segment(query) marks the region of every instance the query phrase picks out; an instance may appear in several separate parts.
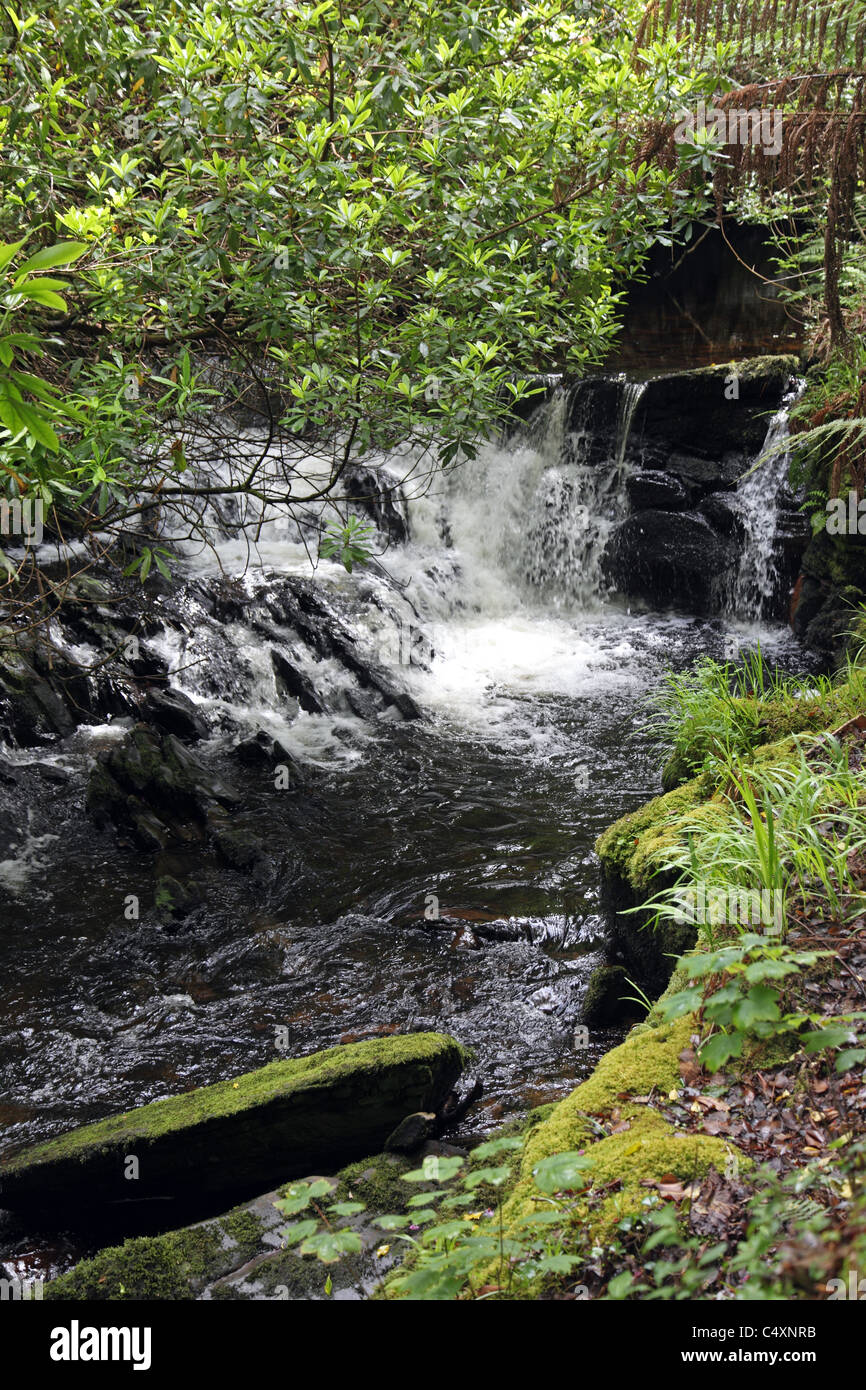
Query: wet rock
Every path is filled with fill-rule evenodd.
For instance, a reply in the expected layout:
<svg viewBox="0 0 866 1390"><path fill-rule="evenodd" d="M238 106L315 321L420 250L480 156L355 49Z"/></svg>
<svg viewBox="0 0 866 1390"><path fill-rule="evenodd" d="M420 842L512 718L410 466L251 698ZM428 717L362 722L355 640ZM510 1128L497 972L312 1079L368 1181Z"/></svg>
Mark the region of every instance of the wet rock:
<svg viewBox="0 0 866 1390"><path fill-rule="evenodd" d="M687 455L672 453L667 457L666 470L675 477L702 490L719 488L726 485L732 487L748 466L748 457L741 454L726 454L719 458L708 456Z"/></svg>
<svg viewBox="0 0 866 1390"><path fill-rule="evenodd" d="M180 691L172 690L158 690L149 692L143 705L142 714L146 720L165 732L190 741L196 741L206 737L208 733L207 723L191 699Z"/></svg>
<svg viewBox="0 0 866 1390"><path fill-rule="evenodd" d="M214 817L209 817L208 823L212 840L221 857L230 867L242 872L250 872L268 859L262 846L260 832L239 828L224 824Z"/></svg>
<svg viewBox="0 0 866 1390"><path fill-rule="evenodd" d="M458 1080L455 1086L445 1099L437 1115L437 1127L440 1131L456 1124L464 1117L471 1107L483 1095L483 1085L480 1076L463 1074Z"/></svg>
<svg viewBox="0 0 866 1390"><path fill-rule="evenodd" d="M465 1053L453 1039L437 1033L419 1033L338 1047L297 1059L278 1061L242 1076L150 1104L76 1130L0 1161L3 1205L12 1209L58 1205L67 1209L82 1201L101 1205L130 1199L130 1184L125 1175L128 1155L140 1159L135 1200L257 1190L298 1175L380 1151L384 1142L407 1113L434 1111L460 1074Z"/></svg>
<svg viewBox="0 0 866 1390"><path fill-rule="evenodd" d="M285 747L282 743L263 730L259 730L256 734L245 739L236 745L232 752L237 761L247 767L265 770L276 777L278 769L285 769L290 787L299 786L303 779L301 765Z"/></svg>
<svg viewBox="0 0 866 1390"><path fill-rule="evenodd" d="M325 703L316 692L312 682L307 675L291 664L281 652L272 649L271 657L278 689L296 700L302 709L310 713L318 714L328 712Z"/></svg>
<svg viewBox="0 0 866 1390"><path fill-rule="evenodd" d="M862 643L862 635L854 636L856 615L866 596L866 537L857 534L832 536L823 527L814 533L803 556L801 573L792 607L792 624L794 632L810 648L824 655L838 659L847 646Z"/></svg>
<svg viewBox="0 0 866 1390"><path fill-rule="evenodd" d="M387 1138L384 1145L385 1152L412 1153L419 1149L434 1132L437 1116L432 1112L419 1111L405 1117Z"/></svg>
<svg viewBox="0 0 866 1390"><path fill-rule="evenodd" d="M349 689L345 694L346 701L350 709L359 719L372 720L378 717L383 708L381 700L376 698L370 691L361 691Z"/></svg>
<svg viewBox="0 0 866 1390"><path fill-rule="evenodd" d="M53 742L72 733L77 721L67 702L35 668L31 663L18 654L7 653L0 668L0 734L10 742L24 747Z"/></svg>
<svg viewBox="0 0 866 1390"><path fill-rule="evenodd" d="M660 470L641 470L629 476L626 481L626 489L631 508L635 511L650 509L674 510L685 509L688 505L693 494L679 478L669 476Z"/></svg>
<svg viewBox="0 0 866 1390"><path fill-rule="evenodd" d="M618 588L624 593L658 605L678 604L692 611L712 611L719 606L725 580L732 574L737 561L737 548L730 538L721 536L713 530L704 516L696 512L676 513L647 510L629 517L614 532L605 555L605 565Z"/></svg>
<svg viewBox="0 0 866 1390"><path fill-rule="evenodd" d="M628 982L628 973L624 967L615 965L601 965L591 974L581 1012L581 1019L589 1028L610 1026L634 1017L637 1007L623 997L635 993Z"/></svg>
<svg viewBox="0 0 866 1390"><path fill-rule="evenodd" d="M644 446L703 458L722 459L725 454L753 456L765 439L768 417L776 408L799 364L792 356L766 356L657 377L648 382L635 412L631 431Z"/></svg>
<svg viewBox="0 0 866 1390"><path fill-rule="evenodd" d="M292 628L310 648L321 656L334 658L352 674L363 689L375 691L406 720L422 719L422 713L414 699L396 683L388 670L358 641L334 606L330 597L326 598L312 581L292 577L268 593L266 603L268 611L280 626Z"/></svg>
<svg viewBox="0 0 866 1390"><path fill-rule="evenodd" d="M396 543L401 544L408 538L408 527L399 502L399 489L388 475L372 469L357 465L349 468L343 475L342 482L344 494L347 500L359 506L376 525L378 530Z"/></svg>
<svg viewBox="0 0 866 1390"><path fill-rule="evenodd" d="M160 916L180 921L186 918L198 907L202 905L204 899L201 887L193 881L183 883L170 875L163 875L157 881L154 902Z"/></svg>
<svg viewBox="0 0 866 1390"><path fill-rule="evenodd" d="M30 765L44 781L55 784L59 786L68 784L71 779L71 774L64 768L54 764L37 762Z"/></svg>
<svg viewBox="0 0 866 1390"><path fill-rule="evenodd" d="M6 758L0 757L0 784L11 786L16 785L19 779L19 774L14 765Z"/></svg>
<svg viewBox="0 0 866 1390"><path fill-rule="evenodd" d="M234 810L241 799L172 734L162 735L144 725L136 725L115 748L101 752L90 775L86 795L86 807L100 829L113 825L128 829L145 849L163 848L173 842L188 843L204 839L210 818L220 810Z"/></svg>
<svg viewBox="0 0 866 1390"><path fill-rule="evenodd" d="M734 534L741 537L743 533L743 524L734 499L734 494L727 492L717 492L709 494L698 503L698 510L705 516L712 526L722 534L728 536Z"/></svg>

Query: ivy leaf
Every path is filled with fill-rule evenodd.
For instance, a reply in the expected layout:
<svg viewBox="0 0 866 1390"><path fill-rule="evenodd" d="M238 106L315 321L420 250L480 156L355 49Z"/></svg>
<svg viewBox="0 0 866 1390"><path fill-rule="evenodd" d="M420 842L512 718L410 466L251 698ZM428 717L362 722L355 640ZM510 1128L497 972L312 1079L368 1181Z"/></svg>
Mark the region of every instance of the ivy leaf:
<svg viewBox="0 0 866 1390"><path fill-rule="evenodd" d="M308 1219L297 1223L280 1231L280 1236L283 1242L288 1245L296 1244L314 1234L319 1229L319 1222L315 1219Z"/></svg>
<svg viewBox="0 0 866 1390"><path fill-rule="evenodd" d="M679 991L668 998L661 1007L665 1021L673 1021L695 1011L700 1005L702 1001L702 993L697 987Z"/></svg>
<svg viewBox="0 0 866 1390"><path fill-rule="evenodd" d="M844 1072L849 1070L866 1060L866 1048L862 1047L847 1049L839 1053L836 1059L835 1068L838 1073Z"/></svg>
<svg viewBox="0 0 866 1390"><path fill-rule="evenodd" d="M508 1165L481 1169L468 1175L464 1182L467 1189L472 1189L484 1183L488 1183L496 1187L501 1186L511 1175L511 1169Z"/></svg>
<svg viewBox="0 0 866 1390"><path fill-rule="evenodd" d="M376 1218L374 1224L379 1228L386 1231L400 1230L409 1225L412 1218L407 1215L391 1214L387 1214Z"/></svg>
<svg viewBox="0 0 866 1390"><path fill-rule="evenodd" d="M496 1157L502 1152L518 1150L523 1147L523 1140L519 1138L506 1137L500 1139L487 1142L480 1145L473 1149L471 1155L472 1160L485 1160Z"/></svg>
<svg viewBox="0 0 866 1390"><path fill-rule="evenodd" d="M403 1180L409 1182L431 1181L436 1182L447 1182L459 1172L463 1165L463 1159L457 1156L448 1156L428 1155L424 1160L421 1169L414 1170L403 1175Z"/></svg>
<svg viewBox="0 0 866 1390"><path fill-rule="evenodd" d="M827 1048L837 1048L851 1040L852 1029L850 1025L832 1024L807 1034L802 1042L803 1050L809 1053L819 1052Z"/></svg>
<svg viewBox="0 0 866 1390"><path fill-rule="evenodd" d="M533 1267L537 1272L569 1273L575 1268L582 1265L583 1261L580 1257L561 1254L557 1254L544 1257L534 1262Z"/></svg>
<svg viewBox="0 0 866 1390"><path fill-rule="evenodd" d="M613 1300L619 1300L624 1299L631 1290L635 1282L634 1276L630 1272L626 1271L617 1275L609 1281L607 1288L607 1297Z"/></svg>
<svg viewBox="0 0 866 1390"><path fill-rule="evenodd" d="M778 1019L780 1015L777 991L769 986L756 985L750 990L747 996L733 1007L733 1021L737 1028L747 1030L757 1021Z"/></svg>

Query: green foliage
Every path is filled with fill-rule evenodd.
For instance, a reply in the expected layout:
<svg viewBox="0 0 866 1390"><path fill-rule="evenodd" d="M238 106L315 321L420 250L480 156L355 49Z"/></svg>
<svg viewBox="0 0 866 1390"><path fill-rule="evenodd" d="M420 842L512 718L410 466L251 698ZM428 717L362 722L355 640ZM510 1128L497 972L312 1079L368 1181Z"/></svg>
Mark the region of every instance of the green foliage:
<svg viewBox="0 0 866 1390"><path fill-rule="evenodd" d="M523 1146L523 1139L506 1136L480 1145L473 1151L469 1168L459 1156L427 1155L420 1168L402 1174L403 1182L443 1185L435 1191L426 1190L408 1200L406 1214L386 1213L375 1217L375 1224L405 1245L408 1258L404 1267L389 1277L388 1289L395 1298L441 1300L460 1296L506 1298L535 1293L549 1276L568 1277L582 1262L581 1255L563 1250L563 1240L591 1164L581 1153L565 1152L540 1161L533 1174L539 1208L506 1234L502 1217L502 1193L513 1177L512 1159ZM357 1233L333 1227L333 1217L353 1217L365 1208L359 1202L327 1204L328 1182L293 1184L276 1207L292 1218L312 1207L319 1216L292 1223L281 1234L281 1239L328 1264L362 1247ZM505 1161L492 1165L487 1161L498 1158Z"/></svg>
<svg viewBox="0 0 866 1390"><path fill-rule="evenodd" d="M744 653L740 661L720 663L709 657L702 658L687 672L669 672L655 701L655 726L662 740L671 747L674 760L691 775L706 770L720 776L732 761L768 741L812 727L825 728L835 718L842 720L861 711L866 695L866 672L861 664L850 659L834 676L786 677L769 667L760 646Z"/></svg>
<svg viewBox="0 0 866 1390"><path fill-rule="evenodd" d="M728 812L715 829L695 824L691 834L688 817L677 822L685 843L666 847L657 857L658 870L676 875L673 886L662 889L648 905L657 920L685 920L684 903L693 905L699 889L708 903L715 888L722 894L779 894L787 915L796 907L842 923L861 914L866 900L850 868L866 846L866 771L850 767L844 747L828 740L820 757L807 761L802 748L787 764L743 768L728 764L728 789L721 800ZM745 1044L782 1035L796 1036L809 1024L815 1030L797 1040L810 1051L856 1043L853 1025L862 1022L859 1013L835 1020L835 1033L821 1015L785 1004L795 992L800 974L827 953L793 949L784 938L784 919L765 924L762 932L749 931L740 918L716 920L710 915L699 925L702 949L678 960L688 986L662 1002L662 1015L669 1020L697 1010L708 1027L700 1051L701 1062L712 1072L743 1053ZM847 1066L853 1053L843 1053Z"/></svg>
<svg viewBox="0 0 866 1390"><path fill-rule="evenodd" d="M845 1140L830 1160L828 1156L781 1176L770 1165L754 1171L750 1178L751 1192L744 1199L744 1232L732 1237L726 1234L714 1242L690 1229L690 1208L648 1196L641 1214L623 1220L605 1257L608 1264L621 1270L607 1283L607 1299L673 1300L718 1299L761 1301L826 1298L831 1290L831 1277L862 1260L866 1188L863 1181L866 1149L862 1140Z"/></svg>
<svg viewBox="0 0 866 1390"><path fill-rule="evenodd" d="M323 558L337 558L351 574L354 564L365 564L371 559L372 552L367 542L375 533L375 527L363 524L359 518L351 516L344 525L331 524L320 542L319 554Z"/></svg>
<svg viewBox="0 0 866 1390"><path fill-rule="evenodd" d="M66 313L67 304L58 291L68 288L65 281L43 275L42 271L68 265L79 259L87 248L83 242L62 242L39 251L18 262L25 239L0 245L0 272L3 276L0 309L0 466L7 477L11 494L33 493L50 505L53 501L53 491L46 479L51 476L51 457L61 452L58 430L81 418L50 382L28 369L33 359L45 357L48 343L40 333L18 330L15 325L34 305ZM54 490L72 491L64 482L54 477Z"/></svg>
<svg viewBox="0 0 866 1390"><path fill-rule="evenodd" d="M7 153L0 231L13 247L28 237L78 238L89 250L67 298L41 273L58 253L49 243L31 263L20 309L23 351L40 352L51 339L53 389L21 386L23 411L6 405L23 489L35 475L86 499L85 526L117 531L148 512L147 493L197 525L202 482L186 464L188 429L211 427L205 354L264 390L269 432L293 443L278 486L257 466L210 489L294 507L305 459L317 463L316 496L332 495L348 459L410 440L447 466L469 455L519 399L536 390L531 373L599 363L617 329L618 279L638 271L652 239L688 239L709 208L702 152L683 146L676 170L632 162L646 110L662 117L709 93L714 76L695 73L672 39L652 45L651 64L632 62L630 26L591 2L572 8L547 0L511 7L417 0L396 21L382 0L285 7L277 0L244 0L227 10L208 0L171 7L145 0L112 11L91 0L35 0L24 17L9 7L0 20L0 56L17 98L0 111L0 138ZM80 414L80 430L56 428L61 401ZM135 573L150 569L141 548Z"/></svg>

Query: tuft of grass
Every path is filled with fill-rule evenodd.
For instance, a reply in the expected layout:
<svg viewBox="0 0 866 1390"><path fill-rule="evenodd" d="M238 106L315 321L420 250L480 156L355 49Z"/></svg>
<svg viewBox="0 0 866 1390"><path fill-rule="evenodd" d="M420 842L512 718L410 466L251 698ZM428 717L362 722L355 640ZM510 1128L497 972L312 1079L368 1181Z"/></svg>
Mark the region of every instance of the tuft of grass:
<svg viewBox="0 0 866 1390"><path fill-rule="evenodd" d="M672 747L671 761L686 778L702 771L724 767L763 744L797 732L828 728L866 710L866 669L852 656L836 674L801 677L784 676L771 667L759 647L746 653L739 664L704 658L687 672L669 672L654 702L654 724L660 739Z"/></svg>

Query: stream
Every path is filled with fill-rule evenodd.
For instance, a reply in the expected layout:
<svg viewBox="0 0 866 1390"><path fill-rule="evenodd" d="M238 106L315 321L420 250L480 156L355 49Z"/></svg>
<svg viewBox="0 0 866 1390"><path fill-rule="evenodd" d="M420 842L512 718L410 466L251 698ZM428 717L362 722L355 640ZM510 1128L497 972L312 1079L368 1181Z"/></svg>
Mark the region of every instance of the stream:
<svg viewBox="0 0 866 1390"><path fill-rule="evenodd" d="M774 582L764 528L748 525L741 584L721 617L689 617L628 603L606 590L604 542L623 513L625 446L640 385L624 382L615 436L601 465L586 458L593 425L556 386L522 432L397 504L409 538L393 542L369 569L319 561L315 589L414 700L423 717L402 719L346 679L344 667L314 654L279 619L279 594L288 577L309 581L308 537L279 518L215 518L208 545L187 544L171 621L141 639L170 664L173 686L193 700L208 724L207 755L227 769L240 801L236 822L261 840L267 865L249 877L200 860L192 849L162 856L160 871L194 878L200 899L195 911L170 931L149 912L154 874L135 849L93 832L81 813L87 769L95 753L122 738L131 721L84 725L51 751L7 750L12 765L38 761L48 772L0 866L6 963L0 984L0 1120L3 1149L36 1141L111 1113L252 1069L268 1061L366 1037L424 1029L446 1030L473 1048L483 1092L453 1138L462 1143L571 1090L621 1036L616 1030L593 1032L586 1047L575 1036L586 983L604 947L594 840L607 825L660 791L660 749L647 714L666 669L685 669L703 654L725 659L757 644L783 669L802 670L806 659L784 625L765 614ZM11 1259L39 1243L45 1267L61 1269L82 1251L81 1240L52 1233L51 1240L7 1226L0 1254ZM274 766L231 761L238 742L264 730L304 775L281 786ZM275 675L265 630L307 679L299 698L289 698ZM779 468L741 485L743 509L769 508ZM228 582L241 597L228 615L210 597ZM383 476L395 476L405 460L383 460ZM124 915L130 894L143 904L138 918ZM238 449L255 448L256 436L240 431Z"/></svg>

